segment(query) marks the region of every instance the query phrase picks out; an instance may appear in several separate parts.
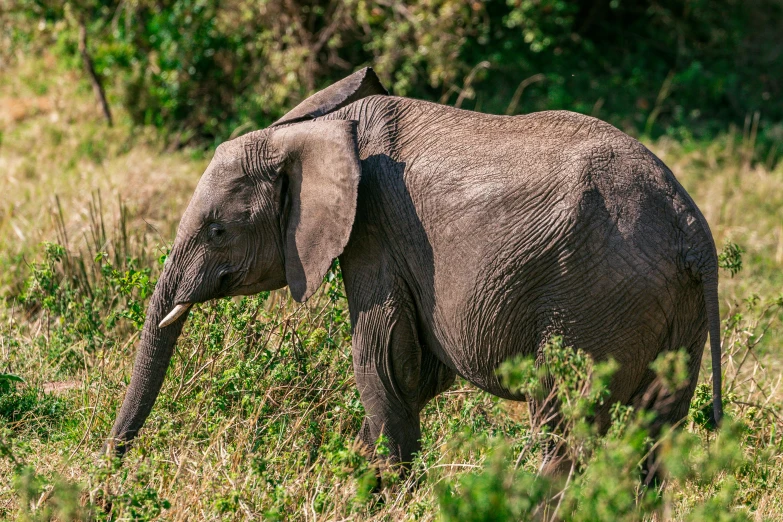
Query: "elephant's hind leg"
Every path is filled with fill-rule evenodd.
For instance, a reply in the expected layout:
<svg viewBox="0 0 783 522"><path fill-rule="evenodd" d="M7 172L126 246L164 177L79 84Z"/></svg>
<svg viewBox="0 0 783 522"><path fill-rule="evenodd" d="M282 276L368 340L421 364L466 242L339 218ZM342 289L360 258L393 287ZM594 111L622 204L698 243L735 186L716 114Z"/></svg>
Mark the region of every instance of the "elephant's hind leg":
<svg viewBox="0 0 783 522"><path fill-rule="evenodd" d="M555 384L551 376L547 376L540 382L542 391L541 396L537 398L532 398L528 401L531 421L534 430L548 429L549 434L543 444L543 457L539 472L544 475L554 479L564 479L570 474L574 464L571 453L571 449L566 444L568 429L567 423L561 412L560 402L556 394ZM539 367L545 364L542 342L538 351L536 363Z"/></svg>
<svg viewBox="0 0 783 522"><path fill-rule="evenodd" d="M637 410L643 409L654 412L655 416L648 428L651 439L658 440L662 435L665 428L678 426L688 414L690 403L697 385L704 347L707 337L706 317L703 312L701 296L696 295L691 301L683 298L671 325L660 356L681 350L688 356L686 380L675 389L670 389L652 369L647 370L641 384L631 399L630 404ZM643 471L645 484L660 484L665 477L657 449L652 451L645 463Z"/></svg>
<svg viewBox="0 0 783 522"><path fill-rule="evenodd" d="M648 433L652 441L658 441L667 427L676 427L687 416L691 399L693 395L698 377L700 361L689 363L689 375L688 380L681 388L674 390L668 389L657 375L650 369L645 377L645 384L632 399L631 405L637 410L653 411L655 415L648 427ZM661 484L665 478L665 473L661 466L662 465L657 444L653 448L643 464L642 479L646 485L657 486Z"/></svg>
<svg viewBox="0 0 783 522"><path fill-rule="evenodd" d="M539 400L530 400L529 405L532 420L539 429L545 426L549 429L550 436L544 441L542 462L539 471L543 475L556 479L563 479L568 476L572 469L574 462L571 456L569 447L565 444L566 432L562 416L557 405L553 401Z"/></svg>

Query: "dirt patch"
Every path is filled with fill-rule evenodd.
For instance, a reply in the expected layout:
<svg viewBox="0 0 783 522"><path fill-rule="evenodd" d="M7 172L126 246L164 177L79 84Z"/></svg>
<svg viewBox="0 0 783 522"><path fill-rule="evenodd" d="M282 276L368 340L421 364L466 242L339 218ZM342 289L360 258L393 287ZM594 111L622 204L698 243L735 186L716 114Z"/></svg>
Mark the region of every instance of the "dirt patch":
<svg viewBox="0 0 783 522"><path fill-rule="evenodd" d="M78 389L81 385L81 381L56 381L54 382L48 382L43 384L42 388L45 393L50 393L59 394L72 389Z"/></svg>
<svg viewBox="0 0 783 522"><path fill-rule="evenodd" d="M43 97L19 98L0 98L0 120L4 123L14 123L39 114L53 111L55 107L51 98L42 96Z"/></svg>

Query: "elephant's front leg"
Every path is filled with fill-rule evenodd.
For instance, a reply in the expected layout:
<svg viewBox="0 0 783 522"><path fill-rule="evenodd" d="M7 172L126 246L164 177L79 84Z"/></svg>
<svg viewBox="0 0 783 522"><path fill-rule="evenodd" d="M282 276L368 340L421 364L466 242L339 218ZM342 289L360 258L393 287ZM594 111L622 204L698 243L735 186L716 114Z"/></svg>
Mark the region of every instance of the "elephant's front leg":
<svg viewBox="0 0 783 522"><path fill-rule="evenodd" d="M415 320L411 307L402 299L389 298L383 302L368 307L357 314L354 321L353 360L357 385L366 415L358 438L371 450L391 463L410 464L412 457L420 448L419 392L422 352L416 333ZM381 441L383 447L378 447Z"/></svg>

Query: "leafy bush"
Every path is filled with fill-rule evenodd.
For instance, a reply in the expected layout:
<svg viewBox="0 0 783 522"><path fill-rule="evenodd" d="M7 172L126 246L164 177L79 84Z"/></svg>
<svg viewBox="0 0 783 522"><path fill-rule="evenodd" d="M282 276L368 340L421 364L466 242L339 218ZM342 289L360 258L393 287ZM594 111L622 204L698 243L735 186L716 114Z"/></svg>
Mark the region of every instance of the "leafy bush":
<svg viewBox="0 0 783 522"><path fill-rule="evenodd" d="M744 251L740 246L729 241L724 247L723 251L718 254L719 267L729 271L732 277L742 269L742 255Z"/></svg>
<svg viewBox="0 0 783 522"><path fill-rule="evenodd" d="M154 287L151 265L141 269L140 264L151 262L145 245L141 244L136 258L129 250L131 239L126 228L124 209L118 226L116 242L106 240L106 228L101 213L94 214L91 232L92 242L86 251L74 253L61 244L47 242L43 244L44 255L42 260L31 265L31 272L19 301L31 314L43 313L38 319L49 327L50 334L46 340L46 349L64 371L75 366L83 368L84 360L104 345L113 346L112 331L124 332L141 328L145 317L145 305ZM155 269L159 271L165 258L160 258ZM56 328L51 328L52 319L56 319ZM104 250L111 249L111 255Z"/></svg>
<svg viewBox="0 0 783 522"><path fill-rule="evenodd" d="M53 432L60 433L63 429L67 420L62 417L68 410L70 406L69 402L50 394L41 393L38 389L31 387L26 387L20 390L10 390L4 391L0 388L0 425L17 426L22 426L34 432L40 437L49 437Z"/></svg>
<svg viewBox="0 0 783 522"><path fill-rule="evenodd" d="M542 511L542 504L551 495L550 484L546 478L522 469L517 469L510 460L509 452L502 445L497 445L489 457L482 472L463 475L456 484L446 483L439 491L441 515L445 521L474 522L517 520L529 520Z"/></svg>
<svg viewBox="0 0 783 522"><path fill-rule="evenodd" d="M607 396L608 378L617 366L612 363L594 364L584 352L563 346L560 338L554 338L543 350L545 363L538 367L531 359L513 359L503 364L499 371L508 389L541 395L540 383L545 375L559 389L552 393L564 418L557 440L563 437L574 465L564 484L520 467L530 444L519 454L511 453L503 443L498 443L481 471L464 475L457 480L440 488L440 504L444 520L492 521L497 520L562 520L566 521L639 520L653 513L670 513L675 501L675 491L687 489L693 481L713 489L715 495L682 518L699 521L711 516L733 521L751 520L745 511L730 509L737 504L738 489L733 475L741 473L748 462L742 450L746 429L744 425L729 420L715 439L706 447L697 435L669 428L653 446L646 430L654 415L617 404L612 407L612 425L606 437L599 437L594 428L585 423L585 416ZM663 354L651 365L661 381L675 388L681 386L685 378L683 367L688 362L684 354ZM662 492L642 486L641 467L654 447L659 448L659 456L667 472L667 486ZM544 441L553 435L532 425L531 437Z"/></svg>

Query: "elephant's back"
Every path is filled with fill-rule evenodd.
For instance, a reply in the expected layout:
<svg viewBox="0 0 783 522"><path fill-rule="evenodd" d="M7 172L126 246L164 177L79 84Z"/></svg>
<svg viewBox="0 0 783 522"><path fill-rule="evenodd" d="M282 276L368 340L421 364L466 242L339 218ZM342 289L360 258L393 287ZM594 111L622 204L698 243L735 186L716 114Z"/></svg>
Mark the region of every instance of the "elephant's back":
<svg viewBox="0 0 783 522"><path fill-rule="evenodd" d="M369 126L375 126L380 119L392 126L398 133L398 137L405 138L399 131L407 127L411 127L428 130L427 135L435 137L438 133L438 127L452 134L458 126L466 127L474 136L483 132L498 133L526 134L530 137L550 142L567 141L584 138L629 138L629 136L609 123L594 117L567 110L549 110L517 115L498 115L467 110L423 100L384 95L375 95L363 99L335 113L332 117L354 119Z"/></svg>

